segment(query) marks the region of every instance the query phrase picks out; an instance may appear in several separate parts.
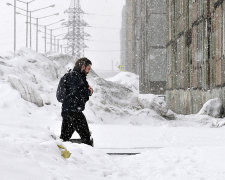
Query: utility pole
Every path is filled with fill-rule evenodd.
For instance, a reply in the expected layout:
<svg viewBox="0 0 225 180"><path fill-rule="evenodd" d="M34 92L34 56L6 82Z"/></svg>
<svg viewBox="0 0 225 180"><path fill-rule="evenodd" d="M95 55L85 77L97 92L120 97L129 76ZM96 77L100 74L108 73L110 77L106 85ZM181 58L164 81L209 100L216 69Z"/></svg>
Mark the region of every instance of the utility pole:
<svg viewBox="0 0 225 180"><path fill-rule="evenodd" d="M28 12L29 14L28 10L29 2L27 2L26 5L27 6L26 11L27 9L26 14L26 49L28 46Z"/></svg>
<svg viewBox="0 0 225 180"><path fill-rule="evenodd" d="M26 11L26 47L28 47L28 22L29 16L28 18L29 14L29 4L35 1L36 0L32 0L28 2L20 0L15 0L26 5L26 10L25 10L21 8L18 9L25 11ZM14 8L18 8L15 3L14 4ZM12 6L12 4L8 3L7 4L7 5Z"/></svg>
<svg viewBox="0 0 225 180"><path fill-rule="evenodd" d="M30 50L32 47L32 22L31 11L30 14Z"/></svg>
<svg viewBox="0 0 225 180"><path fill-rule="evenodd" d="M50 33L50 52L52 52L52 32L53 30L51 28Z"/></svg>
<svg viewBox="0 0 225 180"><path fill-rule="evenodd" d="M28 47L28 19L29 19L28 15L30 15L30 46L31 49L32 45L32 28L31 30L32 24L32 18L36 19L36 50L38 53L38 31L39 33L38 24L38 20L41 19L46 18L52 16L59 15L59 13L54 14L47 16L46 16L39 18L35 18L31 16L31 13L34 12L35 12L49 8L52 8L56 6L54 4L46 7L41 8L31 11L28 10L29 4L35 1L36 0L32 0L28 2L27 2L20 0L14 0L14 5L10 3L5 3L9 6L15 7L14 8L14 53L16 50L16 14L19 14L23 16L26 16L26 47ZM17 1L21 2L22 3L26 4L26 10L22 8L18 7L17 6ZM16 12L16 10L17 8L21 10L26 12L26 15L23 14L19 12Z"/></svg>
<svg viewBox="0 0 225 180"><path fill-rule="evenodd" d="M45 54L47 51L47 27L48 27L52 25L56 24L65 20L66 19L62 19L60 20L50 24L44 25L40 25L44 27L44 40ZM50 29L50 32L52 30L53 32L54 29Z"/></svg>
<svg viewBox="0 0 225 180"><path fill-rule="evenodd" d="M36 52L38 52L38 33L39 29L38 28L38 18L36 18Z"/></svg>
<svg viewBox="0 0 225 180"><path fill-rule="evenodd" d="M45 41L44 45L45 43L45 55L47 51L47 44L46 46L47 42L47 36L46 38L47 34L46 36L47 32L46 33L47 29L46 25L44 26L45 32L45 40L43 41Z"/></svg>
<svg viewBox="0 0 225 180"><path fill-rule="evenodd" d="M57 41L57 53L59 53L59 38Z"/></svg>
<svg viewBox="0 0 225 180"><path fill-rule="evenodd" d="M14 54L15 56L16 48L16 0L14 0Z"/></svg>

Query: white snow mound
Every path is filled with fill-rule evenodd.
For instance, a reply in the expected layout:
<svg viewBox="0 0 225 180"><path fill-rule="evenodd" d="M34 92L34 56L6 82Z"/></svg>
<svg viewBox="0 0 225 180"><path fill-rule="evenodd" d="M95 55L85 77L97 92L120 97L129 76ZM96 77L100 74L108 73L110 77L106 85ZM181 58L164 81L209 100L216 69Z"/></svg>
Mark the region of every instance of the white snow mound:
<svg viewBox="0 0 225 180"><path fill-rule="evenodd" d="M203 115L207 115L217 118L221 117L223 112L223 105L221 99L217 98L213 99L211 99L206 102L203 106L201 110L200 110L198 114Z"/></svg>
<svg viewBox="0 0 225 180"><path fill-rule="evenodd" d="M121 72L119 73L113 77L106 79L108 81L114 82L125 86L126 87L136 93L139 93L139 76L133 73L129 72Z"/></svg>
<svg viewBox="0 0 225 180"><path fill-rule="evenodd" d="M103 123L128 122L135 124L141 119L152 121L156 119L174 119L175 117L171 111L167 108L164 100L154 95L138 95L138 86L139 88L138 76L132 73L126 72L122 72L107 80L100 77L93 71L87 76L90 86L94 88L94 93L86 105L86 110L84 111L88 121L95 123ZM74 59L70 56L64 55L44 56L28 49L22 49L16 53L16 56L1 57L0 62L0 74L2 75L0 80L8 82L12 87L18 91L23 99L36 105L39 107L47 105L52 105L51 108L59 110L58 114L60 114L61 103L57 102L55 95L59 80L67 71L68 69L72 69L74 65Z"/></svg>

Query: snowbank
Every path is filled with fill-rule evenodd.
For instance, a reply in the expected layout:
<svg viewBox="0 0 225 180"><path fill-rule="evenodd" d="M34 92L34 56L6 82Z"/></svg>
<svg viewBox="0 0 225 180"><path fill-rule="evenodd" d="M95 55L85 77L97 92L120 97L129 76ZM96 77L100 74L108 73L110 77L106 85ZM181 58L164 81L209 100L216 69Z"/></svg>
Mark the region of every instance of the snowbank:
<svg viewBox="0 0 225 180"><path fill-rule="evenodd" d="M89 84L94 88L94 93L87 105L85 112L87 112L87 117L91 123L93 118L100 122L109 123L125 122L129 122L133 124L140 124L139 120L145 119L150 121L154 119L158 120L171 119L175 119L175 114L167 108L165 101L161 98L155 95L139 95L138 92L139 83L138 80L138 76L132 73L126 72L122 72L113 77L109 79L105 80L101 78L97 75L92 73L88 77Z"/></svg>
<svg viewBox="0 0 225 180"><path fill-rule="evenodd" d="M145 95L143 95L141 99L138 94L139 80L138 76L132 73L126 72L122 72L118 73L115 77L110 78L106 80L100 77L92 70L87 78L90 86L94 89L94 93L86 105L85 113L88 121L94 123L130 123L134 124L139 123L138 120L143 119L150 119L156 116L160 119L175 119L175 115L170 111L166 108L165 101L153 95L151 95L155 97L149 99L147 94L144 102ZM74 65L74 61L68 56L59 55L61 56L55 56L49 57L57 66L59 77L61 77L68 69L72 69ZM150 106L146 106L145 103L153 105ZM132 116L135 118L130 118Z"/></svg>
<svg viewBox="0 0 225 180"><path fill-rule="evenodd" d="M42 99L35 89L36 88L31 87L29 83L24 82L23 80L13 76L9 75L8 78L8 80L12 86L14 88L19 91L21 96L23 99L35 104L39 107L43 106L43 101Z"/></svg>
<svg viewBox="0 0 225 180"><path fill-rule="evenodd" d="M131 90L135 93L139 93L139 76L133 73L129 72L121 72L119 73L113 77L107 79L105 80L120 84Z"/></svg>
<svg viewBox="0 0 225 180"><path fill-rule="evenodd" d="M46 100L46 95L54 93L55 89L55 83L58 77L57 72L57 67L55 63L46 57L40 54L34 52L27 49L22 49L16 53L16 57L4 57L0 62L0 71L2 75L0 80L7 81L11 84L13 88L17 89L20 93L22 98L26 100L39 106L43 106L44 103L49 103L47 99Z"/></svg>
<svg viewBox="0 0 225 180"><path fill-rule="evenodd" d="M0 166L1 170L0 177L1 180L28 180L32 179L37 180L49 180L56 179L60 180L73 179L80 179L84 180L95 179L103 179L116 171L117 167L113 166L111 158L103 152L94 149L86 145L80 145L69 143L63 143L61 140L52 138L56 136L52 130L55 124L60 124L60 121L51 107L51 106L38 107L32 103L30 103L21 98L19 92L11 87L7 82L0 82L0 115L1 113L0 121L0 160L1 158ZM61 156L61 152L57 145L63 145L72 153L69 159L65 159ZM58 127L57 132L58 134L60 132Z"/></svg>
<svg viewBox="0 0 225 180"><path fill-rule="evenodd" d="M143 108L153 109L154 110L160 115L165 118L170 120L174 120L176 117L175 113L173 112L169 109L168 108L165 101L164 101L163 97L159 98L161 97L151 94L147 94L143 95L139 95L138 99L140 104Z"/></svg>
<svg viewBox="0 0 225 180"><path fill-rule="evenodd" d="M216 99L211 99L206 102L203 106L201 110L200 110L198 114L203 115L207 115L217 118L222 117L223 113L223 106L222 101L218 98L214 98Z"/></svg>

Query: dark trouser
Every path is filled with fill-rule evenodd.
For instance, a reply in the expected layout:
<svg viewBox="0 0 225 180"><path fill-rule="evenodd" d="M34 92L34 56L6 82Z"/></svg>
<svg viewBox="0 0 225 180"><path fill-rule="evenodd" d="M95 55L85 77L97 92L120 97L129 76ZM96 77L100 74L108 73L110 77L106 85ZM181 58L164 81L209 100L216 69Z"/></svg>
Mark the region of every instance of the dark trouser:
<svg viewBox="0 0 225 180"><path fill-rule="evenodd" d="M91 139L90 138L91 135L89 129L86 119L83 113L81 112L62 112L63 122L62 121L61 133L60 138L64 141L69 141L75 131L77 131L77 132L80 136L82 143L84 143L92 146L93 143Z"/></svg>

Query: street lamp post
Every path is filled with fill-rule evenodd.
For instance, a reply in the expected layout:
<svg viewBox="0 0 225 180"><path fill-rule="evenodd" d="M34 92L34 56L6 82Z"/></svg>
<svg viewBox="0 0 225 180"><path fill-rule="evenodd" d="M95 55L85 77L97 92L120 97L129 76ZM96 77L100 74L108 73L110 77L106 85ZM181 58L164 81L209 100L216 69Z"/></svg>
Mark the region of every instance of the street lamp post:
<svg viewBox="0 0 225 180"><path fill-rule="evenodd" d="M47 16L36 18L35 18L31 16L29 17L35 19L36 19L36 25L35 23L36 27L36 50L38 53L38 41L39 27L39 19L42 19L47 18L53 16L59 15L59 13L54 13L56 14L52 14ZM16 13L24 16L26 16L20 13Z"/></svg>
<svg viewBox="0 0 225 180"><path fill-rule="evenodd" d="M52 46L53 44L52 40L53 42L53 34L52 36L53 32L52 34L53 30L56 30L60 28L53 28L55 29L50 29L50 52L52 52L53 48ZM54 46L56 44L56 42L55 38L59 36L58 34L56 37L55 35L54 42ZM55 47L54 47L54 51L56 51ZM63 21L64 21L64 19L60 20ZM61 33L60 35L62 35ZM59 22L60 22L60 21L59 20Z"/></svg>
<svg viewBox="0 0 225 180"><path fill-rule="evenodd" d="M30 49L32 46L32 31L31 27L32 29L31 23L32 25L32 18L31 14L32 12L36 12L44 9L56 7L55 6L54 4L46 7L40 8L35 10L29 11L29 4L34 1L36 0L32 0L29 2L25 2L21 0L14 0L14 5L13 5L9 3L6 4L9 6L13 6L14 8L14 39L16 36L16 9L18 9L22 10L26 12L26 25L27 23L26 28L26 47L28 47L28 18L29 18L28 16L30 15ZM18 7L16 5L16 1L18 1L22 3L25 3L27 6L26 10ZM16 40L15 38L14 43L14 50L15 48ZM19 12L18 14L20 14Z"/></svg>
<svg viewBox="0 0 225 180"><path fill-rule="evenodd" d="M30 14L30 50L32 47L32 29L31 22L32 24L31 20L32 22L31 11Z"/></svg>
<svg viewBox="0 0 225 180"><path fill-rule="evenodd" d="M28 47L28 27L29 13L29 4L33 2L34 1L36 0L32 0L28 2L23 1L19 0L16 0L24 4L26 4L26 47Z"/></svg>
<svg viewBox="0 0 225 180"><path fill-rule="evenodd" d="M58 23L66 20L64 19L62 19L58 21L47 25L44 25L45 32L44 30L45 35L44 38L45 38L44 43L45 41L45 54L47 51L47 44L46 46L47 42L47 39L46 41L47 37L47 27ZM52 35L51 34L51 36L52 36Z"/></svg>
<svg viewBox="0 0 225 180"><path fill-rule="evenodd" d="M38 53L38 34L39 32L38 28L39 24L38 26L39 20L40 19L42 19L47 18L53 16L59 15L59 13L55 13L55 14L50 15L38 18L36 18L36 50ZM45 38L46 36L46 28L45 30ZM46 47L46 43L45 41L45 45ZM45 46L45 50L46 52L46 48ZM46 42L46 37L45 40Z"/></svg>
<svg viewBox="0 0 225 180"><path fill-rule="evenodd" d="M36 18L36 52L38 52L38 32L39 28L38 30L38 24L39 18Z"/></svg>
<svg viewBox="0 0 225 180"><path fill-rule="evenodd" d="M15 56L16 48L16 0L14 0L14 54Z"/></svg>
<svg viewBox="0 0 225 180"><path fill-rule="evenodd" d="M60 40L58 38L57 43L57 51L59 54L59 42Z"/></svg>
<svg viewBox="0 0 225 180"><path fill-rule="evenodd" d="M61 34L55 35L54 38L54 52L59 52L60 50L60 45L59 44L61 43L59 43L61 39L57 38L59 39L55 39L58 37L66 34L67 33L63 33ZM56 29L51 29L51 31L59 29L60 28L54 28ZM52 33L49 35L51 35L50 39L51 39L52 42ZM51 42L50 44L52 44Z"/></svg>
<svg viewBox="0 0 225 180"><path fill-rule="evenodd" d="M52 52L52 31L54 30L50 29L50 52Z"/></svg>
<svg viewBox="0 0 225 180"><path fill-rule="evenodd" d="M28 18L29 14L28 16L29 11L28 13L29 4L28 1L26 5L27 5L26 19L26 47L28 47Z"/></svg>
<svg viewBox="0 0 225 180"><path fill-rule="evenodd" d="M47 32L46 33L47 29L47 26L45 25L44 27L45 31L44 29L45 33L45 37L44 35L45 39L44 37L45 44L44 42L45 46L45 55L47 51L47 50L46 46L47 48L46 42L47 44L47 36L46 38Z"/></svg>
<svg viewBox="0 0 225 180"><path fill-rule="evenodd" d="M14 5L13 5L9 3L6 4L9 6L13 6L14 8L14 37L16 37L16 9L20 9L21 10L26 11L26 48L28 45L28 5L32 2L36 0L29 1L31 2L26 2L19 0L14 0ZM17 7L17 3L16 3L17 1L22 3L26 4L26 8L27 6L26 10L25 10L21 8ZM15 41L14 45L14 49L15 49L16 43L16 39L13 41Z"/></svg>

